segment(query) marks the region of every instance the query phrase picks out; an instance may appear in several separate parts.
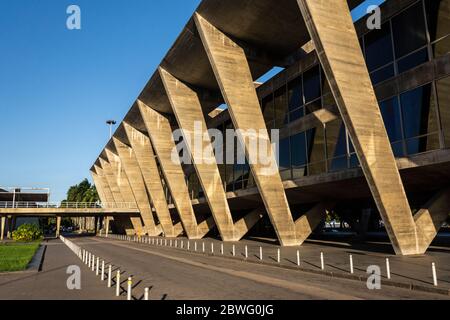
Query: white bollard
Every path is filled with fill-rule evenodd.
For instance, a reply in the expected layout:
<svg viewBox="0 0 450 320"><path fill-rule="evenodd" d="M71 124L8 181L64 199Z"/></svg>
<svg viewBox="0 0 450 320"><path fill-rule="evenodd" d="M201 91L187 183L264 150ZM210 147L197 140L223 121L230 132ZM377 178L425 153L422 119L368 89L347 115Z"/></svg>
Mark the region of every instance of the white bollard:
<svg viewBox="0 0 450 320"><path fill-rule="evenodd" d="M386 258L386 263L387 277L390 281L391 278L390 263L389 258Z"/></svg>
<svg viewBox="0 0 450 320"><path fill-rule="evenodd" d="M88 259L87 264L89 269L91 266L91 254L89 251L88 255Z"/></svg>
<svg viewBox="0 0 450 320"><path fill-rule="evenodd" d="M170 247L172 247L172 240L170 240Z"/></svg>
<svg viewBox="0 0 450 320"><path fill-rule="evenodd" d="M280 263L281 263L281 252L279 248L277 250L277 262Z"/></svg>
<svg viewBox="0 0 450 320"><path fill-rule="evenodd" d="M234 244L232 247L232 254L234 258L236 255L236 248Z"/></svg>
<svg viewBox="0 0 450 320"><path fill-rule="evenodd" d="M104 281L105 279L105 262L106 261L102 260L101 271L101 281Z"/></svg>
<svg viewBox="0 0 450 320"><path fill-rule="evenodd" d="M187 245L187 251L190 251L190 243L188 240Z"/></svg>
<svg viewBox="0 0 450 320"><path fill-rule="evenodd" d="M149 288L145 288L144 300L147 301L149 300Z"/></svg>
<svg viewBox="0 0 450 320"><path fill-rule="evenodd" d="M194 242L194 250L196 253L197 249L197 242Z"/></svg>
<svg viewBox="0 0 450 320"><path fill-rule="evenodd" d="M167 248L167 239L165 239L165 245Z"/></svg>
<svg viewBox="0 0 450 320"><path fill-rule="evenodd" d="M301 265L300 256L300 252L301 251L297 250L297 266L300 267Z"/></svg>
<svg viewBox="0 0 450 320"><path fill-rule="evenodd" d="M205 244L203 241L202 246L202 250L204 254L206 250L205 249Z"/></svg>
<svg viewBox="0 0 450 320"><path fill-rule="evenodd" d="M112 267L113 266L109 265L108 272L108 278L107 287L110 288L111 288L112 284Z"/></svg>
<svg viewBox="0 0 450 320"><path fill-rule="evenodd" d="M211 252L213 256L214 254L214 243L211 243Z"/></svg>
<svg viewBox="0 0 450 320"><path fill-rule="evenodd" d="M182 239L181 244L181 249L184 249L184 242Z"/></svg>
<svg viewBox="0 0 450 320"><path fill-rule="evenodd" d="M178 248L178 240L175 240L175 248Z"/></svg>
<svg viewBox="0 0 450 320"><path fill-rule="evenodd" d="M99 268L100 269L99 267L100 261L99 257L97 257L96 262L96 276L99 276L99 270L100 272Z"/></svg>
<svg viewBox="0 0 450 320"><path fill-rule="evenodd" d="M127 283L128 284L127 289L127 300L130 301L132 300L132 279L133 278L129 277Z"/></svg>
<svg viewBox="0 0 450 320"><path fill-rule="evenodd" d="M434 286L436 286L437 288L438 284L437 273L436 268L436 264L434 263L432 263L432 267L433 281Z"/></svg>
<svg viewBox="0 0 450 320"><path fill-rule="evenodd" d="M221 255L224 255L224 245L222 242L221 247Z"/></svg>
<svg viewBox="0 0 450 320"><path fill-rule="evenodd" d="M91 267L91 271L93 271L94 273L95 269L95 255L93 255L92 260Z"/></svg>
<svg viewBox="0 0 450 320"><path fill-rule="evenodd" d="M353 274L354 274L354 270L353 257L354 256L350 255L350 273Z"/></svg>
<svg viewBox="0 0 450 320"><path fill-rule="evenodd" d="M118 270L116 276L116 296L119 297L120 295L120 279L121 277L120 270Z"/></svg>
<svg viewBox="0 0 450 320"><path fill-rule="evenodd" d="M324 255L322 251L321 253L321 270L325 270L324 257Z"/></svg>
<svg viewBox="0 0 450 320"><path fill-rule="evenodd" d="M261 246L260 248L260 259L262 262L263 258L263 250Z"/></svg>
<svg viewBox="0 0 450 320"><path fill-rule="evenodd" d="M248 247L246 244L245 249L245 259L248 259Z"/></svg>

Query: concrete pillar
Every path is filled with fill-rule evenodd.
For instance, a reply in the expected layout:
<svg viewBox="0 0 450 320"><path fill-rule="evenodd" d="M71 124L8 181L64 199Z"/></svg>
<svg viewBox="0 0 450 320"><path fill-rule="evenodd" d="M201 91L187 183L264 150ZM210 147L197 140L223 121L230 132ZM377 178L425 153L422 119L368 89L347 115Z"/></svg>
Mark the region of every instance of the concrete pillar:
<svg viewBox="0 0 450 320"><path fill-rule="evenodd" d="M99 228L99 217L97 216L95 217L94 218L94 234L97 235Z"/></svg>
<svg viewBox="0 0 450 320"><path fill-rule="evenodd" d="M58 216L56 218L56 237L58 238L60 235L61 222L61 218L62 217Z"/></svg>
<svg viewBox="0 0 450 320"><path fill-rule="evenodd" d="M1 221L0 236L0 240L3 241L4 239L5 234L6 220L6 216L1 216Z"/></svg>
<svg viewBox="0 0 450 320"><path fill-rule="evenodd" d="M344 123L349 132L364 173L396 253L404 255L419 254L420 238L412 214L378 104L377 100L360 46L348 5L347 0L329 0L325 1L307 0L297 0L310 35L314 43L320 61L331 88Z"/></svg>
<svg viewBox="0 0 450 320"><path fill-rule="evenodd" d="M12 228L13 220L12 216L8 216L7 219L7 239L11 239L12 238L13 226Z"/></svg>
<svg viewBox="0 0 450 320"><path fill-rule="evenodd" d="M145 229L150 236L158 236L161 232L161 227L157 228L153 216L150 201L140 168L133 149L128 146L117 138L113 138L114 144L121 161L123 167L128 178L129 183L143 220Z"/></svg>
<svg viewBox="0 0 450 320"><path fill-rule="evenodd" d="M147 189L154 206L165 237L177 237L184 231L181 223L174 226L171 215L169 210L156 160L156 156L150 141L150 138L127 123L123 123L124 128L131 146L135 154Z"/></svg>
<svg viewBox="0 0 450 320"><path fill-rule="evenodd" d="M137 103L151 140L160 161L161 167L182 222L187 235L189 239L200 239L204 237L214 225L213 218L199 224L197 221L192 205L181 162L179 159L172 159L172 152L176 148L169 119L155 110L138 99Z"/></svg>
<svg viewBox="0 0 450 320"><path fill-rule="evenodd" d="M197 13L195 17L195 22L211 65L230 113L234 126L238 131L238 137L249 159L251 169L268 214L282 246L295 246L301 244L296 234L296 227L289 206L272 147L268 131L266 126L250 69L244 50L241 46ZM258 154L254 154L257 148L251 148L255 141L251 141L251 135L245 136L239 130L246 132L251 130L257 134L259 146L265 144L266 155L264 161L260 161Z"/></svg>
<svg viewBox="0 0 450 320"><path fill-rule="evenodd" d="M104 222L105 220L104 224L105 222L105 231L106 235L104 236L108 237L109 236L109 232L110 222L109 217L105 217Z"/></svg>
<svg viewBox="0 0 450 320"><path fill-rule="evenodd" d="M159 71L161 77L179 126L191 138L185 140L187 148L189 149L202 189L205 193L207 201L223 241L239 241L259 219L252 219L253 225L249 225L244 231L235 228L223 183L214 153L212 143L210 139L206 140L204 137L208 130L203 113L201 102L197 93L191 88L177 79L164 69L160 68ZM201 150L196 150L195 141L202 141Z"/></svg>

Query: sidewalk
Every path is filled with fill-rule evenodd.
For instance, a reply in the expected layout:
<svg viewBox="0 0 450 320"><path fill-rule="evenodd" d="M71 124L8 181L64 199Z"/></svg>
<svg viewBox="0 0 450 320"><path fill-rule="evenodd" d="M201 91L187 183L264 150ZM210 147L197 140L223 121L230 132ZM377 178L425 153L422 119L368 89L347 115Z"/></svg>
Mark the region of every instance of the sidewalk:
<svg viewBox="0 0 450 320"><path fill-rule="evenodd" d="M43 264L41 272L32 272L6 273L0 274L0 300L108 300L115 299L115 292L113 288L108 289L105 281L102 283L99 278L82 263L70 249L59 240L48 240L42 244L47 246L45 251ZM81 290L69 290L66 284L67 280L70 275L66 274L67 268L72 265L78 265L81 269Z"/></svg>

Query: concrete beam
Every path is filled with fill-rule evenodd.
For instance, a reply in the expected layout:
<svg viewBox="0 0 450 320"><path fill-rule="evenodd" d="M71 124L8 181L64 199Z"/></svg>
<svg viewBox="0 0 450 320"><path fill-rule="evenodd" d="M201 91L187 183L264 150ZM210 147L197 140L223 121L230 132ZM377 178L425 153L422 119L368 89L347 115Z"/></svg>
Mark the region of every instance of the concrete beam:
<svg viewBox="0 0 450 320"><path fill-rule="evenodd" d="M124 170L126 174L132 191L143 220L145 229L150 236L159 236L161 233L161 227L157 227L153 218L153 213L141 171L133 149L129 147L116 138L112 138L116 148L117 152L119 156Z"/></svg>
<svg viewBox="0 0 450 320"><path fill-rule="evenodd" d="M434 239L437 235L443 224L448 219L450 212L450 188L441 191L426 204L414 217L415 222L422 239L420 246L420 252L425 252L431 244Z"/></svg>
<svg viewBox="0 0 450 320"><path fill-rule="evenodd" d="M5 216L1 216L0 219L1 219L0 234L0 241L3 241L4 239L5 233L5 229L7 217Z"/></svg>
<svg viewBox="0 0 450 320"><path fill-rule="evenodd" d="M343 0L329 0L325 1L305 0L297 0L311 37L314 42L320 61L329 83L344 122L349 132L366 178L375 201L383 219L396 254L408 255L421 253L419 248L420 238L408 202L387 134L378 104L361 50L347 2Z"/></svg>
<svg viewBox="0 0 450 320"><path fill-rule="evenodd" d="M237 130L256 130L261 140L265 141L266 145L268 164L264 166L260 161L249 164L262 198L279 240L283 246L294 246L299 244L296 234L296 230L273 152L269 136L256 92L249 65L243 48L197 13L194 16L196 25L202 40L203 44L229 110L234 126ZM256 155L249 154L251 149L249 139L245 139L242 134L238 134L241 143L245 148L247 157Z"/></svg>
<svg viewBox="0 0 450 320"><path fill-rule="evenodd" d="M142 172L142 176L154 206L163 231L166 237L178 237L183 231L182 223L174 226L168 206L158 168L154 152L149 137L145 135L127 123L123 123L124 128L129 141L134 152L139 166Z"/></svg>
<svg viewBox="0 0 450 320"><path fill-rule="evenodd" d="M177 79L164 69L160 68L159 71L167 94L179 126L183 130L184 140L193 160L193 164L218 229L223 241L238 241L246 234L234 227L234 224L221 177L213 150L211 139L208 135L206 121L203 114L202 107L199 97L195 91L182 82Z"/></svg>
<svg viewBox="0 0 450 320"><path fill-rule="evenodd" d="M57 216L56 219L56 238L59 238L60 234L61 226L61 216Z"/></svg>
<svg viewBox="0 0 450 320"><path fill-rule="evenodd" d="M168 119L139 100L137 102L142 118L144 121L152 143L158 156L161 167L170 191L184 227L186 233L189 239L201 239L208 233L211 227L211 223L198 224L196 218L191 202L183 171L181 165L180 160L176 152L176 147L172 133L172 130Z"/></svg>

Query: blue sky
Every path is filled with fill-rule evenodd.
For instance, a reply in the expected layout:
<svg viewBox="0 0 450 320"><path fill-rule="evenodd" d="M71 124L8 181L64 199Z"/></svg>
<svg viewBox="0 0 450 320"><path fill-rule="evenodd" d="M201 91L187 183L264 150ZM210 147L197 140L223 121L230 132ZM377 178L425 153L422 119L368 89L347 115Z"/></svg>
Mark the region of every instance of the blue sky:
<svg viewBox="0 0 450 320"><path fill-rule="evenodd" d="M107 119L121 120L201 0L113 0L40 0L1 0L0 6L0 97L0 186L51 187L52 201L62 201L69 186L76 184L89 175L89 168L108 139ZM73 3L79 5L82 11L82 30L71 31L66 28L66 8ZM359 17L369 2L355 12ZM373 0L369 3L380 3L382 0Z"/></svg>

